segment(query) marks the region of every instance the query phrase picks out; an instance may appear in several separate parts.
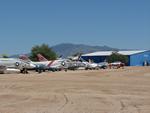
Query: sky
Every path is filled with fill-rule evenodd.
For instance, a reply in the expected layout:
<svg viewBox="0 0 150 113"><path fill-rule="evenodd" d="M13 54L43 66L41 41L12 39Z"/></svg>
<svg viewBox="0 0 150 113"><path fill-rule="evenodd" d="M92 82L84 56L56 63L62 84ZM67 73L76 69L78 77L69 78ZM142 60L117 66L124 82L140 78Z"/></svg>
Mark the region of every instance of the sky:
<svg viewBox="0 0 150 113"><path fill-rule="evenodd" d="M106 45L112 47L123 49L150 49L150 0L0 0L0 54L8 54L25 53L29 53L29 52L33 46L42 44L43 43L49 44L51 46L62 43L88 44L89 45L97 45L101 46Z"/></svg>

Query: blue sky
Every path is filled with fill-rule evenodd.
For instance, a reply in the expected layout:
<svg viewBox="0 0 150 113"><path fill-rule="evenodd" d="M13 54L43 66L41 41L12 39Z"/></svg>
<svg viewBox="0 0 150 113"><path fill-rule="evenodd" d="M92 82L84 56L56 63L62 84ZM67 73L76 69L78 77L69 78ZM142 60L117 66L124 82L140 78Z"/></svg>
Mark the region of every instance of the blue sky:
<svg viewBox="0 0 150 113"><path fill-rule="evenodd" d="M46 43L50 45L50 46L61 43L70 43L95 45L99 45L101 46L105 45L118 48L133 49L150 49L150 0L0 0L0 54L6 53L7 54L24 53L28 53L33 46L39 44Z"/></svg>

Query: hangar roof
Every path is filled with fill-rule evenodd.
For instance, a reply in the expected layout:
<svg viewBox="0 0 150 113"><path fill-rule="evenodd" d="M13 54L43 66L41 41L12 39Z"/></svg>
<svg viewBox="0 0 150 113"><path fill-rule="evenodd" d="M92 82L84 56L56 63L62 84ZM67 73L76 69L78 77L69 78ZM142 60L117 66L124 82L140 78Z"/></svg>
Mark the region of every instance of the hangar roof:
<svg viewBox="0 0 150 113"><path fill-rule="evenodd" d="M115 51L97 51L99 52L95 52L87 54L81 55L84 56L109 56ZM148 50L133 50L135 51L131 50L129 51L118 51L117 53L124 55L131 55L141 53L146 51Z"/></svg>

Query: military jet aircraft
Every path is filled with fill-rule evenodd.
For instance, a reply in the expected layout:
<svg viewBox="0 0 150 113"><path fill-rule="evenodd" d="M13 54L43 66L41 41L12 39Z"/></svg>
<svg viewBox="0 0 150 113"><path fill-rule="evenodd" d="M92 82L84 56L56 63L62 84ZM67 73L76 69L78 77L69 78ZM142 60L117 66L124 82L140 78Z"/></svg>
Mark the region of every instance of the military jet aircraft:
<svg viewBox="0 0 150 113"><path fill-rule="evenodd" d="M0 73L5 73L7 71L12 70L10 71L15 71L20 70L21 73L27 73L27 69L30 69L35 67L35 65L30 64L20 59L14 58L0 58Z"/></svg>

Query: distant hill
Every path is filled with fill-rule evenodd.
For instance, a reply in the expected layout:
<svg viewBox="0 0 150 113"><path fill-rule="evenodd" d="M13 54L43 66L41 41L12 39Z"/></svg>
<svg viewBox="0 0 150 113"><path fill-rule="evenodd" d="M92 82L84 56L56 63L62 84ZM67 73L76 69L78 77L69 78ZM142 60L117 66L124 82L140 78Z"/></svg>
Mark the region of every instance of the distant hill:
<svg viewBox="0 0 150 113"><path fill-rule="evenodd" d="M120 49L113 48L106 46L93 46L81 44L76 44L66 43L62 43L64 44L59 44L51 47L53 51L55 51L59 57L60 56L61 56L65 58L69 56L73 55L77 53L84 53L82 54L89 53L99 51L115 51ZM13 56L9 56L12 57L19 57L19 55L11 55ZM30 55L30 53L28 53L25 55Z"/></svg>
<svg viewBox="0 0 150 113"><path fill-rule="evenodd" d="M109 51L113 50L112 51L118 50L120 49L113 48L106 46L93 46L81 44L76 44L65 43L57 45L51 47L53 51L55 51L59 57L61 55L64 57L70 56L75 54L78 53L89 53L99 51Z"/></svg>
<svg viewBox="0 0 150 113"><path fill-rule="evenodd" d="M19 58L20 55L23 55L21 54L15 54L8 57L15 58ZM30 53L26 53L25 55L30 56Z"/></svg>

